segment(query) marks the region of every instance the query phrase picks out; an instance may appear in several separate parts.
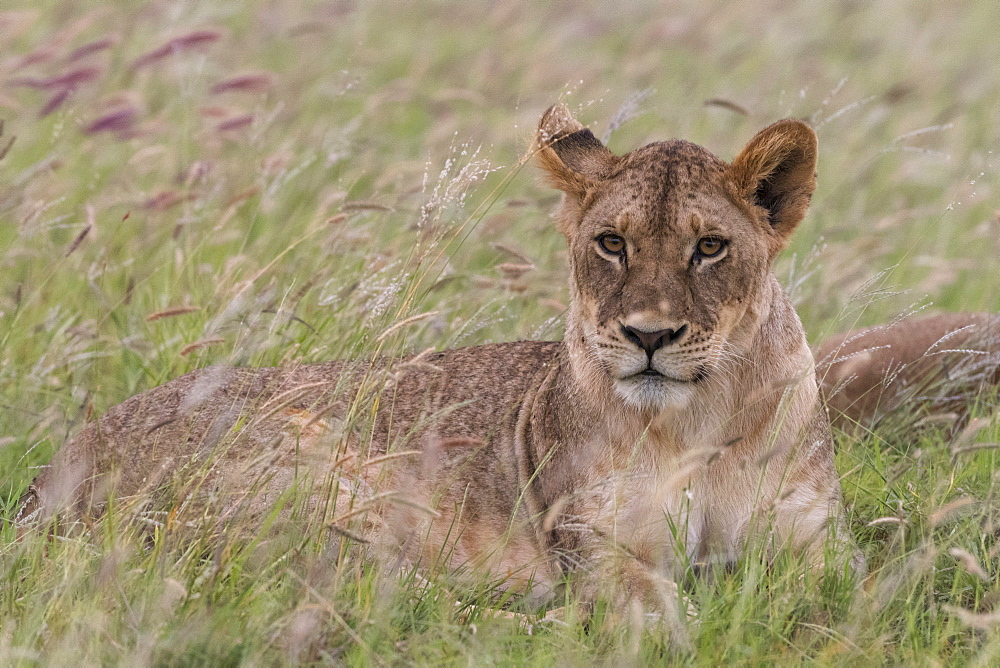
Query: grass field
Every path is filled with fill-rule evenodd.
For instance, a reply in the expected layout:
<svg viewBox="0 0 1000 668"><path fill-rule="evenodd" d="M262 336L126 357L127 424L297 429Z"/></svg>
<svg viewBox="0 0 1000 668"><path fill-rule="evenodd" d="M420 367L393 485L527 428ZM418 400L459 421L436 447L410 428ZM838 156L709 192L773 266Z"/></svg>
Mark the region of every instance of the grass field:
<svg viewBox="0 0 1000 668"><path fill-rule="evenodd" d="M0 504L8 510L39 467L79 424L135 393L209 364L277 365L509 340L559 338L568 297L564 243L548 217L557 198L521 160L542 110L561 99L618 153L667 137L686 137L728 159L761 127L785 115L809 119L820 137L819 185L811 212L775 269L795 300L811 340L919 310L1000 310L1000 5L992 2L628 2L612 10L605 3L367 2L89 2L11 0L0 5L0 153L17 136L0 165ZM768 567L752 552L731 573L689 582L688 650L637 624L534 623L490 616L472 605L495 605L488 590L448 591L444 584L382 573L344 553L330 554L322 531L290 537L282 549L241 540L183 546L138 541L127 529L105 521L70 539L0 537L0 665L332 663L560 664L673 661L708 665L788 663L988 666L1000 663L1000 453L1000 420L984 408L976 448L957 453L945 433L912 429L839 439L838 461L854 530L873 572L859 589L837 580L803 581L794 559ZM425 312L432 314L379 339L394 323Z"/></svg>

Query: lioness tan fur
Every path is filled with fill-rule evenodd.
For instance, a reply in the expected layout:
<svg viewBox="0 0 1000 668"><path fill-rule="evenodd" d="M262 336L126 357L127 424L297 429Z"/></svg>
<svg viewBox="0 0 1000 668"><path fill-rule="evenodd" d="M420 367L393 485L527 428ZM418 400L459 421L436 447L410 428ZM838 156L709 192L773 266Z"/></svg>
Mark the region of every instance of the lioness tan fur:
<svg viewBox="0 0 1000 668"><path fill-rule="evenodd" d="M670 598L670 579L691 563L732 562L751 540L807 552L814 564L830 553L861 564L845 524L827 417L821 409L813 361L799 319L772 273L771 264L805 214L815 184L816 136L798 120L782 120L758 133L730 164L684 140L654 143L620 157L613 154L559 104L541 118L535 148L539 165L564 198L555 220L570 246L571 300L564 341L485 345L402 359L317 364L290 368L211 368L191 373L127 400L72 437L29 489L18 521L49 517L64 509L93 514L110 499L143 501L135 510L169 528L268 512L295 486L313 485L309 508L342 534L362 534L385 560L488 574L507 586L545 597L569 575L587 600L601 593L658 607ZM837 549L822 550L830 534Z"/></svg>
<svg viewBox="0 0 1000 668"><path fill-rule="evenodd" d="M896 417L912 425L915 419L926 418L945 420L958 429L966 422L977 398L990 399L1000 382L1000 316L987 313L943 313L931 316L907 318L895 323L856 330L830 337L819 346L816 354L819 378L832 421L840 428L849 431L873 428Z"/></svg>

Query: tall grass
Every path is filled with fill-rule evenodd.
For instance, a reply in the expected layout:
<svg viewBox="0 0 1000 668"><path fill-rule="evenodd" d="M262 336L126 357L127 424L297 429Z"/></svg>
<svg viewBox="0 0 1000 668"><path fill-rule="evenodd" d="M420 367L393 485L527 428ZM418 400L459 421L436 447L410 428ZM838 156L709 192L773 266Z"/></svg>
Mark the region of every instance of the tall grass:
<svg viewBox="0 0 1000 668"><path fill-rule="evenodd" d="M14 142L0 167L0 501L8 509L51 453L83 422L137 392L206 364L278 365L559 335L567 302L565 249L548 216L556 198L520 162L541 110L562 98L618 152L670 136L685 137L729 158L761 126L786 115L809 118L820 135L819 187L810 215L775 269L793 295L810 338L891 319L908 310L1000 310L1000 232L997 157L1000 146L999 8L992 3L696 3L628 3L612 12L603 4L266 2L165 2L94 4L38 0L0 8L0 117ZM109 520L63 539L34 535L16 543L6 527L0 545L0 661L7 663L509 663L681 660L694 663L996 663L999 652L997 451L991 447L956 451L946 433L903 429L840 439L838 461L855 531L873 572L858 589L834 577L815 584L791 558L773 566L753 550L733 571L687 582L689 650L641 624L575 620L552 621L490 612L518 601L497 601L486 583L469 591L416 573L379 573L353 552L332 553L321 527L271 540L207 537L180 546ZM1000 425L988 405L972 442L1000 443Z"/></svg>

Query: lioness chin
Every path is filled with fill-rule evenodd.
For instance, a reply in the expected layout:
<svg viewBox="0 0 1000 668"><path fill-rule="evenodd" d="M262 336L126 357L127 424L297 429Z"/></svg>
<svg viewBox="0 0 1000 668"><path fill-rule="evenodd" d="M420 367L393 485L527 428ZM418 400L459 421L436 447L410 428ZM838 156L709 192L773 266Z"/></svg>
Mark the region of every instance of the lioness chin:
<svg viewBox="0 0 1000 668"><path fill-rule="evenodd" d="M308 510L343 534L364 536L375 554L392 562L484 572L507 586L545 597L571 573L571 581L589 601L600 595L670 611L671 581L690 563L732 562L751 540L804 552L816 566L828 555L864 568L845 523L827 419L819 404L813 361L799 319L769 268L806 212L815 183L816 135L800 121L784 120L761 130L729 165L695 144L677 140L652 144L616 157L558 104L541 118L534 151L549 182L565 194L555 220L569 245L571 300L564 341L485 345L408 358L257 369L207 368L127 399L71 438L26 493L18 518L21 527L59 515L96 514L111 499L137 513L165 512L170 527L266 515L294 488L310 484Z"/></svg>

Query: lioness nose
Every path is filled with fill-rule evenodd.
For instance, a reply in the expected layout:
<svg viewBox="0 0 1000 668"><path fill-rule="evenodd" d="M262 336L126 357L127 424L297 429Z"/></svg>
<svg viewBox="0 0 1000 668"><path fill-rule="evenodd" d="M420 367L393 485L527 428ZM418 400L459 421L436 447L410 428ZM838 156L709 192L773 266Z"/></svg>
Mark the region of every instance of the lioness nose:
<svg viewBox="0 0 1000 668"><path fill-rule="evenodd" d="M622 330L627 338L645 351L649 357L657 350L665 345L673 343L677 341L686 333L687 326L686 324L676 329L665 329L649 332L640 330L633 327L622 325Z"/></svg>

